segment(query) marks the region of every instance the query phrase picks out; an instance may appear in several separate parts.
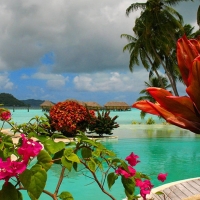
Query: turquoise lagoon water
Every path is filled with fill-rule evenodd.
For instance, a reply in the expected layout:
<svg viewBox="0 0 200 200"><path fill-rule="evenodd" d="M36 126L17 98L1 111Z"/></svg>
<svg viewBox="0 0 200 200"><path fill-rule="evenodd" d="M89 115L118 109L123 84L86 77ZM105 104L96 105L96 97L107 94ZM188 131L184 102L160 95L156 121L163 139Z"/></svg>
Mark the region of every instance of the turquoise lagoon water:
<svg viewBox="0 0 200 200"><path fill-rule="evenodd" d="M111 111L110 116L113 117L116 115L118 116L117 120L116 121L121 125L129 125L133 122L132 121L140 122L144 124L145 124L145 121L150 117L152 117L156 122L157 123L161 123L164 121L155 116L147 114L147 115L144 120L141 120L140 115L140 111L136 109L132 109L131 111ZM12 120L18 124L28 122L29 120L37 115L38 116L43 116L45 112L44 112L40 109L30 109L28 113L27 109L15 109L13 112L13 109L10 109L10 111L12 115ZM7 123L6 125L5 123L4 128L10 128L10 127ZM2 122L0 122L0 125L2 125Z"/></svg>
<svg viewBox="0 0 200 200"><path fill-rule="evenodd" d="M113 131L113 135L118 136L118 139L108 140L102 141L105 146L116 153L118 157L123 159L132 152L140 156L139 157L141 162L137 165L136 169L151 176L154 187L161 185L162 183L156 180L157 174L161 172L169 174L165 183L189 178L198 177L200 174L200 153L199 149L200 145L200 136L190 132L191 131L184 130L171 125L162 125L160 120L156 117L153 118L160 124L152 125L131 125L131 121L140 121L139 112L138 110L131 110L133 111L119 112L111 112L111 116L120 115L117 121L120 125L119 128ZM103 194L93 180L85 176L81 172L77 173L73 172L69 174L68 173L59 191L67 191L71 192L75 200L80 200L84 199L91 200L109 200L110 198ZM14 121L27 122L23 120L33 117L33 116L43 114L41 110L29 111L25 110L23 111L15 111L13 114ZM54 191L56 186L56 182L58 179L61 168L58 166L54 166L50 172L49 179L45 188L48 190ZM122 200L125 196L120 180L117 180L115 185L111 188L110 193L114 195L117 200ZM48 196L43 194L39 200L51 200ZM29 199L28 195L25 199Z"/></svg>

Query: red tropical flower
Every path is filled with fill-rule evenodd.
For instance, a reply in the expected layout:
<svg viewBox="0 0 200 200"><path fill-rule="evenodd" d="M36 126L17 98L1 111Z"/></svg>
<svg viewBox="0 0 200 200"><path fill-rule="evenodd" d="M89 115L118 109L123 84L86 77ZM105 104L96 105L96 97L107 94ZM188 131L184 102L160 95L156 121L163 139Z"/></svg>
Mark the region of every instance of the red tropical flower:
<svg viewBox="0 0 200 200"><path fill-rule="evenodd" d="M143 101L135 102L132 107L137 108L145 112L163 117L166 121L179 127L190 130L192 132L200 134L200 42L194 39L188 40L186 36L184 36L178 40L177 45L177 58L180 71L184 82L187 87L186 90L188 96L184 96L180 97L174 96L168 91L160 88L156 88L152 87L146 89L152 97L156 100L156 103L154 104L148 101Z"/></svg>
<svg viewBox="0 0 200 200"><path fill-rule="evenodd" d="M1 109L0 112L0 120L5 121L7 121L11 119L11 114L9 110Z"/></svg>
<svg viewBox="0 0 200 200"><path fill-rule="evenodd" d="M168 174L166 173L159 173L157 177L158 180L162 182L164 182L165 181Z"/></svg>
<svg viewBox="0 0 200 200"><path fill-rule="evenodd" d="M87 127L90 120L90 115L92 116L95 117L95 115L94 111L89 111L90 114L89 116L88 112L85 106L81 105L78 103L74 101L66 101L64 102L60 102L56 104L51 108L50 113L51 124L56 130L61 131L67 131L67 132L75 134L77 130L85 131Z"/></svg>

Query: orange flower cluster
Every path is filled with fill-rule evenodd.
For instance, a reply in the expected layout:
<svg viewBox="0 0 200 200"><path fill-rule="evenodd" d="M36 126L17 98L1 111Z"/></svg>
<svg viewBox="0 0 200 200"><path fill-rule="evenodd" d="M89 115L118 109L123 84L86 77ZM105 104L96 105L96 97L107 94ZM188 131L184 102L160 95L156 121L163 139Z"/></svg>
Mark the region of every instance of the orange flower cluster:
<svg viewBox="0 0 200 200"><path fill-rule="evenodd" d="M79 103L72 101L66 101L64 102L60 102L56 104L51 108L50 113L51 126L57 130L58 131L65 131L69 133L76 134L76 133L78 130L83 131L85 131L90 121L91 116L94 117L95 117L95 112L93 111L89 111L89 114L85 106L79 104Z"/></svg>

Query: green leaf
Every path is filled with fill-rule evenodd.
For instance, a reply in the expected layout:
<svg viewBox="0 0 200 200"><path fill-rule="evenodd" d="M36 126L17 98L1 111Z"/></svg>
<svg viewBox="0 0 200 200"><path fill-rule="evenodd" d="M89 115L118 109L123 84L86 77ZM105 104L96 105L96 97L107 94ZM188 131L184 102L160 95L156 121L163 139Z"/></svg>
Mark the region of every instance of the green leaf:
<svg viewBox="0 0 200 200"><path fill-rule="evenodd" d="M164 195L166 194L160 191L158 191L154 194L160 195Z"/></svg>
<svg viewBox="0 0 200 200"><path fill-rule="evenodd" d="M96 158L95 158L93 159L92 159L96 164L100 170L101 169L103 172L103 165L104 163L101 159L101 161Z"/></svg>
<svg viewBox="0 0 200 200"><path fill-rule="evenodd" d="M2 141L0 144L0 150L2 150L4 146L4 143Z"/></svg>
<svg viewBox="0 0 200 200"><path fill-rule="evenodd" d="M53 140L49 139L45 141L44 144L45 149L51 154L55 154L55 153L60 151L65 148L65 143L60 141L61 142L54 142Z"/></svg>
<svg viewBox="0 0 200 200"><path fill-rule="evenodd" d="M78 156L74 153L73 154L73 150L71 149L65 149L64 154L64 155L68 160L73 162L80 163L80 160Z"/></svg>
<svg viewBox="0 0 200 200"><path fill-rule="evenodd" d="M74 200L73 195L72 197L71 193L67 192L62 192L58 197L63 200Z"/></svg>
<svg viewBox="0 0 200 200"><path fill-rule="evenodd" d="M1 191L0 192L0 199L5 200L21 200L20 195L18 191L16 189L12 184L13 183L8 182L6 185L4 182L4 184Z"/></svg>
<svg viewBox="0 0 200 200"><path fill-rule="evenodd" d="M109 150L104 151L106 152L106 154L112 157L116 156L116 155L113 151Z"/></svg>
<svg viewBox="0 0 200 200"><path fill-rule="evenodd" d="M61 161L64 167L65 167L70 171L71 171L73 164L71 161L67 160L65 156L62 156Z"/></svg>
<svg viewBox="0 0 200 200"><path fill-rule="evenodd" d="M97 149L95 149L92 153L93 156L98 157L100 156L101 152L101 150Z"/></svg>
<svg viewBox="0 0 200 200"><path fill-rule="evenodd" d="M110 189L115 182L116 179L118 179L118 176L113 172L109 174L108 173L107 180L108 185L109 189Z"/></svg>
<svg viewBox="0 0 200 200"><path fill-rule="evenodd" d="M7 158L11 156L12 154L12 152L7 148L6 147L3 151L3 158Z"/></svg>
<svg viewBox="0 0 200 200"><path fill-rule="evenodd" d="M82 140L82 142L86 142L86 143L91 145L95 147L98 146L97 142L96 142L93 140L88 139L86 140Z"/></svg>
<svg viewBox="0 0 200 200"><path fill-rule="evenodd" d="M20 191L16 191L18 192L18 200L23 200L23 197Z"/></svg>
<svg viewBox="0 0 200 200"><path fill-rule="evenodd" d="M128 166L126 162L122 160L120 160L122 168L124 168L126 171L130 171L128 169Z"/></svg>
<svg viewBox="0 0 200 200"><path fill-rule="evenodd" d="M28 136L31 137L36 137L37 139L37 134L34 132L29 132Z"/></svg>
<svg viewBox="0 0 200 200"><path fill-rule="evenodd" d="M51 159L56 161L52 161L56 164L61 164L61 157L62 157L64 153L64 149L62 149L62 150L54 154L53 158Z"/></svg>
<svg viewBox="0 0 200 200"><path fill-rule="evenodd" d="M121 163L121 160L117 158L116 158L112 160L112 163Z"/></svg>
<svg viewBox="0 0 200 200"><path fill-rule="evenodd" d="M88 158L92 156L92 152L90 148L83 147L81 150L81 154L83 158Z"/></svg>
<svg viewBox="0 0 200 200"><path fill-rule="evenodd" d="M78 164L75 162L74 161L73 166L74 169L77 173L78 168Z"/></svg>
<svg viewBox="0 0 200 200"><path fill-rule="evenodd" d="M26 169L23 173L19 175L19 178L22 183L24 187L31 195L29 195L30 197L32 196L36 199L38 199L40 196L45 186L47 179L47 174L43 167L42 166L38 164L36 164L29 170L30 169Z"/></svg>
<svg viewBox="0 0 200 200"><path fill-rule="evenodd" d="M64 152L65 157L66 156L70 156L71 154L72 152L73 154L73 149L71 148L66 148Z"/></svg>
<svg viewBox="0 0 200 200"><path fill-rule="evenodd" d="M54 163L52 163L52 159L50 155L49 155L47 151L43 150L42 149L37 157L38 160L37 164L39 164L47 171L52 167L50 166Z"/></svg>
<svg viewBox="0 0 200 200"><path fill-rule="evenodd" d="M124 178L123 175L121 180L124 187L126 191L126 193L129 193L127 194L132 195L134 192L135 188L135 184L132 179L128 178Z"/></svg>
<svg viewBox="0 0 200 200"><path fill-rule="evenodd" d="M95 162L91 161L87 161L87 164L89 168L92 172L95 172L96 165Z"/></svg>

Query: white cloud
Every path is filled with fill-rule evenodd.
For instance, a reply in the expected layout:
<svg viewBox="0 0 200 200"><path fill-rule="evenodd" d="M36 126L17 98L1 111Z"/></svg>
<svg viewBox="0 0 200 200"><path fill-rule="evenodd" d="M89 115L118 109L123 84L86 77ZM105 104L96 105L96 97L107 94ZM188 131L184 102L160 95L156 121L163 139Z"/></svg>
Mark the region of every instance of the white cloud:
<svg viewBox="0 0 200 200"><path fill-rule="evenodd" d="M26 74L22 74L20 78L23 79L29 79L31 77Z"/></svg>
<svg viewBox="0 0 200 200"><path fill-rule="evenodd" d="M39 99L37 98L42 96L40 95L42 95L46 92L45 91L43 87L35 86L27 86L28 91L29 89L29 94L27 95L30 95L30 98L34 98Z"/></svg>
<svg viewBox="0 0 200 200"><path fill-rule="evenodd" d="M14 88L14 84L12 83L8 77L8 74L7 73L3 73L1 74L0 75L0 86L1 90L12 90Z"/></svg>
<svg viewBox="0 0 200 200"><path fill-rule="evenodd" d="M59 80L68 81L68 77L64 77L64 76L60 74L56 74L48 73L36 72L38 73L33 74L31 77L35 79L50 80Z"/></svg>
<svg viewBox="0 0 200 200"><path fill-rule="evenodd" d="M48 80L47 82L47 86L51 89L57 90L61 90L65 85L65 80L58 80L52 79L54 80Z"/></svg>
<svg viewBox="0 0 200 200"><path fill-rule="evenodd" d="M56 74L46 73L39 72L34 74L31 77L31 78L36 79L45 80L46 82L46 84L49 89L56 90L61 90L69 80L69 77L65 77L65 76L58 74Z"/></svg>
<svg viewBox="0 0 200 200"><path fill-rule="evenodd" d="M148 73L144 70L143 69L139 71L135 71L134 73L128 72L130 73L120 73L116 72L106 73L83 74L76 76L73 81L74 81L75 87L77 90L81 90L95 92L99 91L108 92L128 92L126 91L134 92L139 91L144 88L144 83L140 80L146 80L146 77L148 77Z"/></svg>

